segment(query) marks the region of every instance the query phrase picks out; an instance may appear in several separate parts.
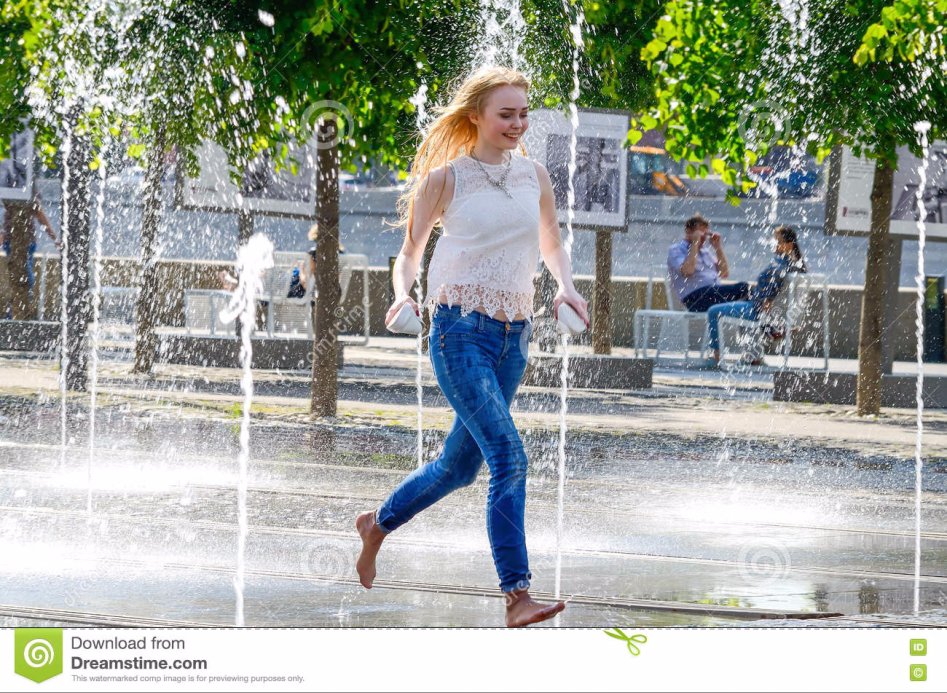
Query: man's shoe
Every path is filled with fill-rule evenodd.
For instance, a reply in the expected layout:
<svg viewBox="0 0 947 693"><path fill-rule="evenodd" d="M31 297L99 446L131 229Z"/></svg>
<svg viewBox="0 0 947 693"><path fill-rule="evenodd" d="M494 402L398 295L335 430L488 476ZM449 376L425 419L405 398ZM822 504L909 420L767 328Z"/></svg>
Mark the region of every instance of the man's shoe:
<svg viewBox="0 0 947 693"><path fill-rule="evenodd" d="M740 362L742 365L755 366L761 366L765 364L762 358L752 356L748 353L744 353L740 358Z"/></svg>

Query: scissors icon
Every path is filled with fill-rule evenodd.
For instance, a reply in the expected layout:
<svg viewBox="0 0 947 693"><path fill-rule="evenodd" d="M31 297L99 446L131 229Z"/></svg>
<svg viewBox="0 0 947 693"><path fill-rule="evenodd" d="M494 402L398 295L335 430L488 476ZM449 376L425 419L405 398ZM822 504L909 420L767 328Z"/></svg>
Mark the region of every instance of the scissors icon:
<svg viewBox="0 0 947 693"><path fill-rule="evenodd" d="M605 634L616 639L622 640L626 643L628 651L634 656L638 656L642 651L635 643L643 644L647 642L647 637L642 634L635 634L631 636L626 635L621 629L616 627L611 629L613 632L605 630Z"/></svg>

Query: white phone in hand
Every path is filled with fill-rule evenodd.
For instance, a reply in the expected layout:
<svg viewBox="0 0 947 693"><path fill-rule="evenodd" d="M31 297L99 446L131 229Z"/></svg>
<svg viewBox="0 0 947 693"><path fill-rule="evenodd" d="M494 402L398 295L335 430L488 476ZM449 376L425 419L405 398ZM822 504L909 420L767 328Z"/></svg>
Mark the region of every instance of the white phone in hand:
<svg viewBox="0 0 947 693"><path fill-rule="evenodd" d="M394 333L418 335L422 332L423 324L411 305L406 302L395 317L387 327L388 331Z"/></svg>
<svg viewBox="0 0 947 693"><path fill-rule="evenodd" d="M561 303L558 308L557 323L558 330L561 334L570 335L575 335L580 334L586 330L586 325L584 321L572 307L566 303Z"/></svg>

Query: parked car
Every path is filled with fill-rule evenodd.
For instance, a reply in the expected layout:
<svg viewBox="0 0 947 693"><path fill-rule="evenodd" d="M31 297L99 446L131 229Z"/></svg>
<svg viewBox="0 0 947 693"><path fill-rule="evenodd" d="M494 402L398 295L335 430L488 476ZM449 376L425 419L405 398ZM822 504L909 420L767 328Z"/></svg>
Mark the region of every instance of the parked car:
<svg viewBox="0 0 947 693"><path fill-rule="evenodd" d="M675 170L675 163L668 156L664 150L656 147L638 146L631 146L629 150L629 193L634 194L660 194L676 196L683 196L688 194L688 190Z"/></svg>
<svg viewBox="0 0 947 693"><path fill-rule="evenodd" d="M688 191L688 196L695 197L724 199L728 186L719 175L711 173L710 175L692 178L686 174L686 171L682 171L680 175L680 179Z"/></svg>
<svg viewBox="0 0 947 693"><path fill-rule="evenodd" d="M818 195L822 178L821 166L817 164L814 157L806 154L794 154L791 148L780 146L773 148L752 167L748 170L748 177L759 184L747 193L747 197L768 197L773 185L779 198L806 198Z"/></svg>
<svg viewBox="0 0 947 693"><path fill-rule="evenodd" d="M630 146L629 184L631 194L639 194L723 198L727 188L718 174L693 178L687 175L685 165L675 161L659 146Z"/></svg>

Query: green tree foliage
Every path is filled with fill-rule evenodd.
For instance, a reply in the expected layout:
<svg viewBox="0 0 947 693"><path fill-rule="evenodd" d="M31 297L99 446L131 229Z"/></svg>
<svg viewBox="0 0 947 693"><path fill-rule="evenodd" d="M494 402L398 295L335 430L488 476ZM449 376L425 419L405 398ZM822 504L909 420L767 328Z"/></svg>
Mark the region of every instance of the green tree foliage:
<svg viewBox="0 0 947 693"><path fill-rule="evenodd" d="M655 107L645 125L662 124L668 128L668 150L676 157L692 161L712 160L712 168L735 186L741 173L775 144L796 144L823 158L838 144L850 144L857 153L892 160L899 144L915 145L914 123L921 118L931 121L933 138L943 134L947 112L943 105L947 96L943 79L930 80L924 90L918 89L918 74L910 64L880 61L863 67L856 62L856 54L863 57L862 41L877 39L877 23L886 5L877 0L842 3L826 0L806 3L807 14L798 12L803 5L760 0L748 2L699 0L674 0L655 26L655 35L642 53L655 78ZM899 21L886 10L890 22ZM921 0L898 4L921 4Z"/></svg>
<svg viewBox="0 0 947 693"><path fill-rule="evenodd" d="M443 90L471 70L483 35L483 6L470 0L397 0L381 3L359 0L245 2L241 0L145 0L96 4L71 0L4 0L0 23L0 96L7 133L16 128L16 116L27 114L27 86L35 106L53 112L79 97L85 102L84 120L97 119L94 132L129 135L131 156L143 156L149 134L161 120L169 146L176 146L194 170L193 150L201 139L210 137L225 146L236 169L263 149L285 154L287 141L310 133L315 117L338 109L346 127L340 153L343 166L370 158L405 167L416 143L416 109L411 100L425 83L429 104L443 99ZM620 0L615 3L586 2L580 105L638 109L652 98L648 69L639 56L663 3L652 0ZM566 102L572 87L572 23L580 5L559 0L524 0L521 9L526 31L516 42L536 86L539 104L553 106ZM56 149L58 133L50 131L39 137L48 149Z"/></svg>
<svg viewBox="0 0 947 693"><path fill-rule="evenodd" d="M0 137L18 128L16 116L30 114L41 150L51 156L61 145L62 125L68 115L76 120L74 127L100 147L104 138L122 138L133 158L143 157L150 137L159 122L165 127L167 146L176 146L193 167L192 151L202 138L212 137L241 143L232 148L234 154L267 144L257 133L277 110L269 97L255 94L253 86L261 83L265 68L245 47L244 33L261 25L256 7L227 0L208 0L199 3L186 0L124 0L104 3L70 0L4 0L0 21L0 102L5 114ZM236 89L242 95L239 104L229 99Z"/></svg>
<svg viewBox="0 0 947 693"><path fill-rule="evenodd" d="M19 128L19 120L28 114L25 92L25 87L28 82L28 67L22 38L30 27L29 18L13 3L8 0L4 0L0 14L0 110L3 114L0 124L0 154L8 144L8 137Z"/></svg>
<svg viewBox="0 0 947 693"><path fill-rule="evenodd" d="M416 110L411 100L425 83L429 105L444 100L444 91L476 67L478 47L484 38L482 3L468 0L401 0L379 3L362 0L323 0L319 2L270 2L259 7L275 17L273 27L258 26L249 39L265 66L268 93L281 96L287 102L287 114L274 137L299 134L312 126L303 114L318 115L313 104L332 100L350 126L350 135L339 146L343 166L370 157L405 168L417 144ZM580 62L581 106L638 109L652 99L650 74L639 53L650 37L650 25L664 3L653 0L619 0L613 3L585 3L584 49ZM535 104L555 107L568 101L572 86L572 50L574 42L569 25L577 19L579 4L560 0L524 0L520 7L524 31L512 41L520 55L519 64L533 79Z"/></svg>
<svg viewBox="0 0 947 693"><path fill-rule="evenodd" d="M880 21L869 26L854 57L856 64L865 65L869 62L879 60L891 62L895 59L910 62L928 62L943 73L947 68L944 63L945 52L944 39L947 28L947 0L900 0L882 9Z"/></svg>
<svg viewBox="0 0 947 693"><path fill-rule="evenodd" d="M580 93L578 103L580 107L626 109L636 111L650 104L653 98L652 79L647 66L641 58L641 51L651 38L654 22L662 12L665 2L657 0L616 0L612 2L583 2L555 0L525 0L521 7L527 31L524 41L524 60L533 79L538 105L556 108L568 103L573 89L573 48L577 39L570 30L582 14L581 38L582 44L579 60Z"/></svg>
<svg viewBox="0 0 947 693"><path fill-rule="evenodd" d="M272 146L310 133L319 117L332 113L339 117L343 138L338 148L343 166L368 158L403 166L414 145L416 110L411 101L423 83L428 87L428 99L436 99L446 82L458 74L468 62L476 15L473 3L407 0L379 3L362 0L322 0L318 2L295 0L287 2L264 2L253 9L272 17L272 27L257 20L256 26L245 34L250 48L259 61L264 92L275 104L269 127L261 129L258 147Z"/></svg>
<svg viewBox="0 0 947 693"><path fill-rule="evenodd" d="M590 107L621 108L637 112L653 103L653 79L641 55L642 49L650 42L655 22L663 13L666 2L654 0L614 0L613 2L595 1L585 3L585 11L590 30L586 39L586 58L588 65L588 81L583 91L582 104Z"/></svg>
<svg viewBox="0 0 947 693"><path fill-rule="evenodd" d="M785 2L770 0L672 0L655 26L654 36L642 52L655 78L655 105L643 124L667 127L667 150L677 158L691 161L690 172L705 175L712 169L732 186L748 186L743 172L776 143L794 145L823 158L837 145L849 144L855 153L877 160L859 344L858 412L874 415L880 409L881 361L887 277L884 259L890 247L889 228L892 177L897 147L907 145L919 151L915 122L929 121L931 139L942 139L947 131L947 84L942 66L943 2L927 0L900 0L890 7L880 0ZM920 58L929 54L935 59L930 65ZM731 188L731 201L738 202Z"/></svg>

